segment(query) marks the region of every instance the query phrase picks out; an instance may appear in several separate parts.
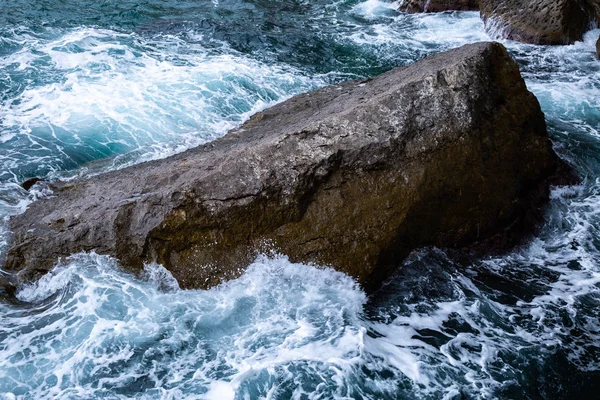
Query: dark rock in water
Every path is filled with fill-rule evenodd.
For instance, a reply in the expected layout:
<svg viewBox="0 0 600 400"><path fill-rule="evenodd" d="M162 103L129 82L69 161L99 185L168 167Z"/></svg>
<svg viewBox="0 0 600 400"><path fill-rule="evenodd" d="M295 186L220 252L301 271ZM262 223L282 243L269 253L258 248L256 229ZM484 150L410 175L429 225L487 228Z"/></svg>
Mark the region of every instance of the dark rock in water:
<svg viewBox="0 0 600 400"><path fill-rule="evenodd" d="M548 180L562 164L553 152L539 103L527 89L518 68L503 46L497 43L477 43L435 55L405 68L398 68L371 79L347 82L300 95L253 116L247 123L214 142L163 160L153 161L79 181L56 184L53 197L33 202L25 213L10 219L14 235L5 266L27 280L52 267L57 259L83 250L116 256L126 268L140 268L144 262L155 260L168 268L183 287L208 287L238 275L261 248L276 248L293 260L332 266L357 278L363 285L376 286L413 249L426 245L458 247L531 227L528 218L548 195Z"/></svg>
<svg viewBox="0 0 600 400"><path fill-rule="evenodd" d="M480 0L480 11L488 29L500 32L503 37L510 39L528 43L548 45L556 45L567 44L582 40L584 32L588 30L592 21L596 19L597 0Z"/></svg>
<svg viewBox="0 0 600 400"><path fill-rule="evenodd" d="M599 59L600 57L600 37L599 37L596 43L596 52Z"/></svg>
<svg viewBox="0 0 600 400"><path fill-rule="evenodd" d="M400 10L411 13L430 12L439 12L456 10L460 11L479 10L479 0L406 0L400 5Z"/></svg>
<svg viewBox="0 0 600 400"><path fill-rule="evenodd" d="M42 181L42 179L40 178L35 177L26 180L21 183L21 185L25 190L29 191L33 185L34 186L37 183Z"/></svg>
<svg viewBox="0 0 600 400"><path fill-rule="evenodd" d="M0 272L0 302L9 303L14 303L15 299L16 289L17 288L16 283L12 281L9 277Z"/></svg>

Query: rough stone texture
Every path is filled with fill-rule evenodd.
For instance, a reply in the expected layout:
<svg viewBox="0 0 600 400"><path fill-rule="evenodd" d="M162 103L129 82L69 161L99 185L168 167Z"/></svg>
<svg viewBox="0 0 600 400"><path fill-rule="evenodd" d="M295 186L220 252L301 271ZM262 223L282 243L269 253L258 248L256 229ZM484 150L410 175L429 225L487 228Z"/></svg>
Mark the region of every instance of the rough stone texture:
<svg viewBox="0 0 600 400"><path fill-rule="evenodd" d="M479 10L479 0L406 0L401 3L400 10L411 13L430 12L437 12L457 10L462 11L475 10Z"/></svg>
<svg viewBox="0 0 600 400"><path fill-rule="evenodd" d="M139 268L147 261L155 260L167 266L183 287L207 287L238 275L262 246L274 246L293 260L330 265L353 276L366 285L375 285L414 248L426 245L461 246L502 233L520 231L531 222L527 217L547 194L547 179L562 165L552 149L537 98L527 90L517 66L500 43L478 43L436 55L405 68L399 68L369 80L348 82L300 95L253 116L246 124L216 141L163 160L153 161L76 182L56 183L55 196L34 202L24 214L11 218L14 239L5 264L8 270L19 271L20 279L31 279L51 268L57 259L83 250L116 256L128 268Z"/></svg>
<svg viewBox="0 0 600 400"><path fill-rule="evenodd" d="M554 45L567 44L582 40L583 33L589 29L592 21L596 18L596 11L598 0L480 0L480 11L488 29L506 38L523 42L537 44Z"/></svg>
<svg viewBox="0 0 600 400"><path fill-rule="evenodd" d="M587 7L591 7L593 15L592 20L593 22L595 17L595 23L596 27L600 27L600 0L582 0L586 6Z"/></svg>

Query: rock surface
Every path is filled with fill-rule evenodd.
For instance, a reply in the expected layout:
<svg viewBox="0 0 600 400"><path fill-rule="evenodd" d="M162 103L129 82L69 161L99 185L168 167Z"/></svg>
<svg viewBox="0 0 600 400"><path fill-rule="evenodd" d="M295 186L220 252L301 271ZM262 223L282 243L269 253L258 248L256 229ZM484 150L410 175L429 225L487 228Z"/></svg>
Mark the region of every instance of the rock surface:
<svg viewBox="0 0 600 400"><path fill-rule="evenodd" d="M596 11L599 7L598 0L480 0L480 11L488 29L500 34L502 37L528 43L550 45L570 44L583 39L583 33L590 28L590 23L597 18Z"/></svg>
<svg viewBox="0 0 600 400"><path fill-rule="evenodd" d="M582 0L586 6L586 8L587 8L591 7L593 15L592 18L592 22L594 22L594 17L595 19L595 23L596 27L600 27L600 0ZM591 26L593 27L593 23Z"/></svg>
<svg viewBox="0 0 600 400"><path fill-rule="evenodd" d="M479 43L445 52L367 80L346 82L292 98L252 117L240 128L211 143L162 160L153 161L79 181L55 184L54 196L32 203L26 212L10 220L15 235L4 266L24 280L33 278L53 267L58 258L86 250L117 257L125 267L138 269L146 262L156 260L170 270L183 287L208 287L238 275L262 246L275 247L293 260L330 265L357 278L364 285L376 286L413 248L426 245L461 246L493 236L504 240L510 232L519 232L531 222L528 218L548 192L548 179L562 164L553 151L537 99L526 88L517 66L500 43Z"/></svg>
<svg viewBox="0 0 600 400"><path fill-rule="evenodd" d="M600 57L600 37L599 37L596 43L596 52L599 59Z"/></svg>
<svg viewBox="0 0 600 400"><path fill-rule="evenodd" d="M400 10L411 13L430 12L437 12L457 10L462 11L475 10L479 10L479 0L406 0L401 3Z"/></svg>

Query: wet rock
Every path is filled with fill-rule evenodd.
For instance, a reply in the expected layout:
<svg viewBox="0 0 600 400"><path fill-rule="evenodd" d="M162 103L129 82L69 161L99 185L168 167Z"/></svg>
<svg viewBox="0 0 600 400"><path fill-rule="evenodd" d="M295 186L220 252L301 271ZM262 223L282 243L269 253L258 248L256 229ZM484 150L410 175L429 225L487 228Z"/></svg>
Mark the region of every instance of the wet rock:
<svg viewBox="0 0 600 400"><path fill-rule="evenodd" d="M457 10L462 11L475 10L479 10L479 0L406 0L400 5L400 10L411 13L430 12L437 12Z"/></svg>
<svg viewBox="0 0 600 400"><path fill-rule="evenodd" d="M355 277L364 285L375 288L411 250L426 245L459 247L531 228L530 217L548 196L548 180L562 164L553 151L546 130L544 116L536 98L527 89L517 67L503 46L497 43L476 43L436 55L404 68L398 68L371 79L346 82L294 97L252 117L247 123L218 140L162 160L154 161L74 182L56 183L53 196L32 203L26 212L10 220L14 235L5 267L28 280L53 266L57 259L85 250L115 256L127 268L139 269L147 261L158 261L171 271L182 287L208 287L239 275L260 249L277 249L295 261L330 265Z"/></svg>
<svg viewBox="0 0 600 400"><path fill-rule="evenodd" d="M600 37L599 37L596 43L596 52L599 59L600 57Z"/></svg>
<svg viewBox="0 0 600 400"><path fill-rule="evenodd" d="M582 0L587 10L591 7L592 17L592 24L590 24L590 28L594 27L594 21L595 23L595 27L596 27L600 26L600 0Z"/></svg>
<svg viewBox="0 0 600 400"><path fill-rule="evenodd" d="M480 11L488 30L501 35L502 37L528 43L550 45L570 44L583 39L583 33L589 29L592 21L596 19L597 0L480 0Z"/></svg>

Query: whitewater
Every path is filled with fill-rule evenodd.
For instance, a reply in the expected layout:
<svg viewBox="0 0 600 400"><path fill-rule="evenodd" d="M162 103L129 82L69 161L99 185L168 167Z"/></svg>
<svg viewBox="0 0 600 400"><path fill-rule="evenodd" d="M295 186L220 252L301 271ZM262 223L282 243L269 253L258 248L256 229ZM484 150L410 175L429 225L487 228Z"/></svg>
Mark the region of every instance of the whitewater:
<svg viewBox="0 0 600 400"><path fill-rule="evenodd" d="M258 111L303 92L348 79L371 76L463 44L499 39L518 63L528 87L539 98L556 152L573 165L583 180L580 185L553 190L541 231L507 254L479 259L450 250L427 248L414 251L380 290L368 297L350 277L325 267L291 263L283 254L260 255L241 277L208 290L182 290L164 267L149 263L140 277L122 270L114 259L94 254L75 254L57 264L51 273L11 294L0 291L0 399L506 399L595 398L600 387L600 65L594 54L600 28L588 32L581 43L556 47L530 45L504 40L485 29L477 12L407 15L397 11L398 3L376 0L277 0L150 1L6 0L0 6L0 259L6 252L10 237L7 220L37 198L52 194L42 183L29 193L18 185L26 178L75 179L171 155L220 137Z"/></svg>

